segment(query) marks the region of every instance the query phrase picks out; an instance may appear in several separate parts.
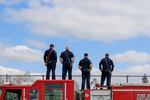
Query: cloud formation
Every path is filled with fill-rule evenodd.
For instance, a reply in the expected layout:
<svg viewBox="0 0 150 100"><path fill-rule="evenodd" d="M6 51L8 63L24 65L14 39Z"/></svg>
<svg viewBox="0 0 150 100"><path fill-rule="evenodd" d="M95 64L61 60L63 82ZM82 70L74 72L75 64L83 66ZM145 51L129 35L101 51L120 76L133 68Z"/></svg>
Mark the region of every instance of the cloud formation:
<svg viewBox="0 0 150 100"><path fill-rule="evenodd" d="M12 75L17 75L25 73L25 72L18 69L15 69L13 68L0 66L0 74L3 75L7 75L5 74Z"/></svg>
<svg viewBox="0 0 150 100"><path fill-rule="evenodd" d="M37 40L27 40L26 43L28 45L33 46L40 49L44 49L50 46L45 43Z"/></svg>
<svg viewBox="0 0 150 100"><path fill-rule="evenodd" d="M103 0L66 0L30 0L25 2L27 3L27 8L22 8L20 7L18 11L18 9L8 8L3 11L6 16L7 16L6 19L9 20L19 23L23 23L27 25L26 26L32 33L45 35L56 36L60 36L65 37L69 36L77 38L90 40L107 41L115 41L138 37L141 36L150 36L149 31L150 33L150 28L149 30L150 24L150 12L149 14L150 5L149 7L150 1L148 0L143 0L145 1L137 0L115 0L111 1Z"/></svg>
<svg viewBox="0 0 150 100"><path fill-rule="evenodd" d="M147 74L149 74L150 65L146 64L147 65L139 65L128 67L124 73L135 74L142 74L142 75L146 73Z"/></svg>
<svg viewBox="0 0 150 100"><path fill-rule="evenodd" d="M24 45L11 46L9 47L10 46L5 46L1 44L0 47L1 51L0 54L1 58L0 60L5 60L9 61L7 60L12 60L24 62L40 62L42 61L42 57L43 55L41 51L35 50L28 47Z"/></svg>
<svg viewBox="0 0 150 100"><path fill-rule="evenodd" d="M132 50L128 50L130 51L127 51L123 53L116 54L112 56L116 63L124 63L137 65L142 64L149 64L150 58L150 54L148 53L143 52L139 52Z"/></svg>

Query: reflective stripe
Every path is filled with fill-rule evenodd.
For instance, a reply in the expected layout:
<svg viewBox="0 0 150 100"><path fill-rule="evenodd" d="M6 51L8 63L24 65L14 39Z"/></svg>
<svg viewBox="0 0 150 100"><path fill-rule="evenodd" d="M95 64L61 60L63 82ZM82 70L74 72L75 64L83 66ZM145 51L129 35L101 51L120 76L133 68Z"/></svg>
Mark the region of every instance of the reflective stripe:
<svg viewBox="0 0 150 100"><path fill-rule="evenodd" d="M150 90L145 90L147 89L143 90L139 90L135 89L130 90L132 89L118 89L114 90L113 88L112 92L132 92L130 91L137 92L150 92Z"/></svg>
<svg viewBox="0 0 150 100"><path fill-rule="evenodd" d="M26 100L25 95L26 91L25 93L25 87L23 90L23 100Z"/></svg>
<svg viewBox="0 0 150 100"><path fill-rule="evenodd" d="M66 92L67 89L67 86L65 82L64 87L64 100L67 100L66 94L67 90Z"/></svg>

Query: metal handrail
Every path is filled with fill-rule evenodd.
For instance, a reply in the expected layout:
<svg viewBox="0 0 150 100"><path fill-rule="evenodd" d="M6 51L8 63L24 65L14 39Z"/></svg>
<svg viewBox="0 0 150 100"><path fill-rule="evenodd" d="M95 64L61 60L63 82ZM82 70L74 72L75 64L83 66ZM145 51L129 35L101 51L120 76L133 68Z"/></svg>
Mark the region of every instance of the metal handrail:
<svg viewBox="0 0 150 100"><path fill-rule="evenodd" d="M4 77L7 83L8 81L9 83L10 78L13 77L27 77L25 76L29 77L33 77L34 78L39 77L41 79L45 79L45 75L40 74L42 75L38 74L40 75L11 75L5 74L7 75L0 75L0 77ZM135 78L133 77L137 78L141 78L145 76L143 75L112 75L112 78L115 78L113 77L118 78L116 77L121 78L125 78L126 79L126 83L129 83L129 78ZM77 75L76 74L72 75L72 77L77 78L77 77L81 77L81 75ZM91 75L91 77L94 77L92 78L97 77L101 77L101 75ZM56 75L56 77L62 77L62 75ZM150 75L146 75L147 78L150 78Z"/></svg>

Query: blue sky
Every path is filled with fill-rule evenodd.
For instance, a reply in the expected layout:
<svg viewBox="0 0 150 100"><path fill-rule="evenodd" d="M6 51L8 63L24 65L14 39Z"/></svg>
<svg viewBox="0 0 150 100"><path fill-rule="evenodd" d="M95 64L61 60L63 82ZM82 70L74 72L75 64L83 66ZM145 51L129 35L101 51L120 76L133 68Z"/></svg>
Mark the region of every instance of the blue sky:
<svg viewBox="0 0 150 100"><path fill-rule="evenodd" d="M103 58L105 53L110 53L111 57L114 61L115 65L115 74L119 74L123 73L128 74L132 73L139 74L139 70L141 70L141 74L145 73L149 74L148 70L146 70L150 68L150 50L149 46L150 42L150 14L148 9L150 2L146 0L144 3L139 0L135 1L135 0L120 1L116 0L109 2L105 0L95 0L95 3L91 0L86 1L84 0L80 2L80 0L67 0L67 2L62 2L65 0L33 0L29 1L21 0L0 0L0 54L0 64L1 70L6 70L6 68L10 68L15 70L28 71L32 73L45 73L45 69L42 58L44 51L48 48L50 43L55 44L58 57L64 49L66 45L70 47L71 51L75 54L75 62L73 72L78 74L77 67L78 63L80 59L82 59L85 52L89 53L89 57L93 64L94 68L93 73L96 71L98 74L98 65L101 58ZM58 59L57 70L57 74L60 74L62 68ZM141 5L145 5L145 7L141 8ZM6 71L2 74L8 73Z"/></svg>

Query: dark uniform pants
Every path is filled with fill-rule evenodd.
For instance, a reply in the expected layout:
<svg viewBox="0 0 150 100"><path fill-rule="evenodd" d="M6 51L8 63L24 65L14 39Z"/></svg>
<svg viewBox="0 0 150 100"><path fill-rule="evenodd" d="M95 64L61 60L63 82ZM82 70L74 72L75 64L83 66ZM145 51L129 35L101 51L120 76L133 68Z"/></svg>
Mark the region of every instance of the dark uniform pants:
<svg viewBox="0 0 150 100"><path fill-rule="evenodd" d="M48 64L46 74L46 78L47 80L50 79L50 72L52 69L52 79L55 80L56 79L55 76L56 63L51 63L53 64Z"/></svg>
<svg viewBox="0 0 150 100"><path fill-rule="evenodd" d="M87 89L90 89L90 73L83 73L82 71L82 82L81 89L84 90L85 86L85 82L86 84Z"/></svg>
<svg viewBox="0 0 150 100"><path fill-rule="evenodd" d="M107 78L107 86L110 87L111 81L111 72L107 71L103 71L105 72L102 72L101 79L101 84L103 87L105 79Z"/></svg>
<svg viewBox="0 0 150 100"><path fill-rule="evenodd" d="M68 64L63 64L62 73L62 79L65 80L66 79L67 71L68 73L68 79L71 80L72 80L72 66L71 66Z"/></svg>

